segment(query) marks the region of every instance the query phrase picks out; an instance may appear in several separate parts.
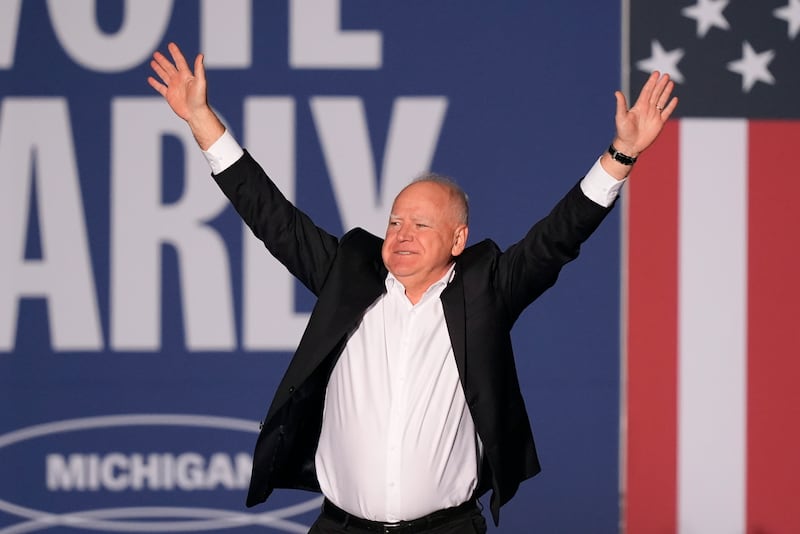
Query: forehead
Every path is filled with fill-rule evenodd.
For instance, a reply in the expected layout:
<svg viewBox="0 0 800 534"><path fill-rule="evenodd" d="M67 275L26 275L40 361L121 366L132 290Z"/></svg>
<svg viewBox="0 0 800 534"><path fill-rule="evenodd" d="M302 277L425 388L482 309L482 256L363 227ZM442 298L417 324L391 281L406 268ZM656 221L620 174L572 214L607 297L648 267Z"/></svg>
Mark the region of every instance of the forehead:
<svg viewBox="0 0 800 534"><path fill-rule="evenodd" d="M440 184L433 182L423 182L425 181L411 184L401 191L396 198L393 204L392 213L393 215L402 210L404 211L408 210L420 212L425 211L430 211L439 212L452 204L451 194L446 187Z"/></svg>

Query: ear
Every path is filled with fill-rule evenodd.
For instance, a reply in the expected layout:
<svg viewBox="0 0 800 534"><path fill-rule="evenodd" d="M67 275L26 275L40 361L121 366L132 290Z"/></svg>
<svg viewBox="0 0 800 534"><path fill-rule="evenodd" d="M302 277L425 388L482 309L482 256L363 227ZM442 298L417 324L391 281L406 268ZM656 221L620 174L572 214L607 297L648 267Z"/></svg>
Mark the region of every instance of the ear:
<svg viewBox="0 0 800 534"><path fill-rule="evenodd" d="M468 235L468 225L459 225L456 229L454 233L453 245L451 249L451 255L454 257L460 255L463 251L465 249Z"/></svg>

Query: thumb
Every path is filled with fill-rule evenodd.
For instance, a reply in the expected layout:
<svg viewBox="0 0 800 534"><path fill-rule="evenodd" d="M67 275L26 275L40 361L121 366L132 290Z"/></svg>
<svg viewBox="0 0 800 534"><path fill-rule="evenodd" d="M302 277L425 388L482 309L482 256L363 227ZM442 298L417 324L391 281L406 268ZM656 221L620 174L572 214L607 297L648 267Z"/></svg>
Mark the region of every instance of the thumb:
<svg viewBox="0 0 800 534"><path fill-rule="evenodd" d="M624 95L621 91L615 91L616 105L616 119L618 120L622 119L628 110L626 99Z"/></svg>
<svg viewBox="0 0 800 534"><path fill-rule="evenodd" d="M201 82L205 83L206 79L203 61L204 59L204 55L199 53L195 59L194 66L194 73L196 78Z"/></svg>

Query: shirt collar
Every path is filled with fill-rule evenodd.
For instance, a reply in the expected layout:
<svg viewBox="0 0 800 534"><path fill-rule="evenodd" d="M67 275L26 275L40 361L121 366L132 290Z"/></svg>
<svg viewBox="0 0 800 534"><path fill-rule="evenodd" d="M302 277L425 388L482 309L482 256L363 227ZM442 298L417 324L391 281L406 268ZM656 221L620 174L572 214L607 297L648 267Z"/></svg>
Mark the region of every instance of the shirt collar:
<svg viewBox="0 0 800 534"><path fill-rule="evenodd" d="M455 275L455 261L449 267L445 274L438 280L426 289L425 295L438 289L443 290L445 286L451 282ZM401 282L390 272L388 272L385 281L385 285L388 293L398 290L403 293L405 292L405 288Z"/></svg>

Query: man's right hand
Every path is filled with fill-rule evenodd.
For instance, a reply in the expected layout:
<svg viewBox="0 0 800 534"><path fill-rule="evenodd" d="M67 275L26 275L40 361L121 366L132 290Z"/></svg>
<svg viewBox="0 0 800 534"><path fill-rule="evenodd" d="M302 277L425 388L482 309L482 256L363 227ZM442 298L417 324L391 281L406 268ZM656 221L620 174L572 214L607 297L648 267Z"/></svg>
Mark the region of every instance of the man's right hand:
<svg viewBox="0 0 800 534"><path fill-rule="evenodd" d="M206 150L224 133L225 128L209 106L207 100L207 86L202 54L198 54L194 61L194 74L176 43L168 43L168 49L174 61L171 61L156 50L150 64L156 75L160 78L161 82L152 76L148 77L148 82L158 93L162 95L175 113L189 124L191 130L201 149Z"/></svg>

